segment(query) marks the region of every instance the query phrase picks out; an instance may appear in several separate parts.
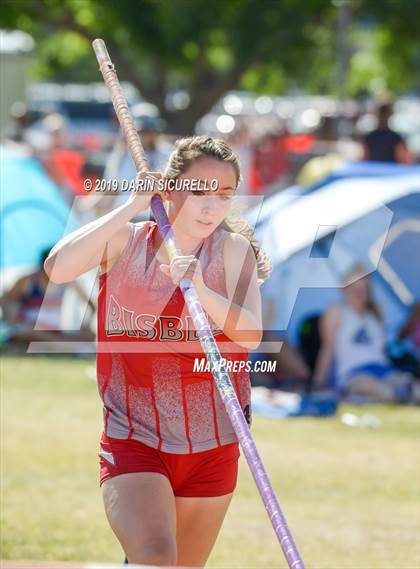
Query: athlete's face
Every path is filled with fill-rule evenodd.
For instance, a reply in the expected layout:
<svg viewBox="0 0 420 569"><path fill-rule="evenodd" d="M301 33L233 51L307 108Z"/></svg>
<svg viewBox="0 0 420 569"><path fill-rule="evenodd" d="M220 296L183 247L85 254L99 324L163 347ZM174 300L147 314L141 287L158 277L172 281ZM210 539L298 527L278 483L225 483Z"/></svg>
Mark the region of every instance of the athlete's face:
<svg viewBox="0 0 420 569"><path fill-rule="evenodd" d="M209 236L223 221L230 211L232 198L237 185L236 172L232 164L211 158L203 157L194 161L178 179L178 185L183 180L188 180L192 184L193 180L199 180L194 183L198 189L191 189L170 192L168 198L170 203L169 218L174 227L179 229L193 237L203 239ZM213 191L210 187L216 187L217 181L217 190ZM206 192L203 188L207 188Z"/></svg>

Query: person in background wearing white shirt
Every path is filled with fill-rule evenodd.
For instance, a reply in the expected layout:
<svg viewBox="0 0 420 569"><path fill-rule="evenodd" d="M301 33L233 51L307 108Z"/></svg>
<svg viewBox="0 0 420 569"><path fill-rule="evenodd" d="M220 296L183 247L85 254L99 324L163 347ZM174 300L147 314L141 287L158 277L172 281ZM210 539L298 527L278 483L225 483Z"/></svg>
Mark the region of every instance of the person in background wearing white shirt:
<svg viewBox="0 0 420 569"><path fill-rule="evenodd" d="M416 384L413 377L394 368L385 353L385 333L380 310L372 299L369 279L363 266L357 265L343 279L344 304L331 306L320 321L321 348L317 358L314 374L314 384L320 387L324 384L334 361L338 388L342 394L362 396L368 401L377 402L397 402L401 403L420 402L420 386Z"/></svg>

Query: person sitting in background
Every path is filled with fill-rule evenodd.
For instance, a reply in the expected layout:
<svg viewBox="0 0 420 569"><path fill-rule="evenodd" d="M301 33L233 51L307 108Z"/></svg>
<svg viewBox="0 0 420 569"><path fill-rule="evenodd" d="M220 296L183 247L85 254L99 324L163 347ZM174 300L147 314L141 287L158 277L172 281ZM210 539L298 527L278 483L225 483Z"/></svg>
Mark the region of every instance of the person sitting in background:
<svg viewBox="0 0 420 569"><path fill-rule="evenodd" d="M362 142L364 153L364 159L369 161L390 162L394 162L404 164L410 164L414 161L402 137L396 132L389 128L389 120L393 112L393 108L391 104L381 104L378 109L377 114L378 126L366 136Z"/></svg>
<svg viewBox="0 0 420 569"><path fill-rule="evenodd" d="M38 341L53 342L66 340L73 341L94 341L94 335L90 329L89 322L84 322L80 331L66 333L61 330L61 308L64 290L64 286L51 283L43 268L43 264L49 253L50 247L41 254L39 268L35 271L17 280L13 287L0 298L0 304L7 329L6 339L10 346L11 342L15 347L25 349L30 341ZM91 309L90 316L96 311L94 305L77 283L73 283L81 299Z"/></svg>
<svg viewBox="0 0 420 569"><path fill-rule="evenodd" d="M367 272L363 266L357 265L345 276L343 283L344 305L333 305L322 318L320 324L321 348L317 358L314 374L314 384L319 387L324 384L334 361L338 389L343 395L360 396L371 402L420 402L419 387L409 374L402 373L393 367L385 353L385 333L381 314L377 305L373 302L369 278L365 276Z"/></svg>

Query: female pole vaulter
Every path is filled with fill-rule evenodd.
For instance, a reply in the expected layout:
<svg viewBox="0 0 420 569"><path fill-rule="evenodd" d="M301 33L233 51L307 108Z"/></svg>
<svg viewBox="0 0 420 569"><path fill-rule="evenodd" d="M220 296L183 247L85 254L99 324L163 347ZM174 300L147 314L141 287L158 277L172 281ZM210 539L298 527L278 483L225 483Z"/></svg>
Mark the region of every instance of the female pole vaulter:
<svg viewBox="0 0 420 569"><path fill-rule="evenodd" d="M183 276L191 279L209 319L222 355L230 364L229 372L244 414L250 422L250 382L246 366L248 350L259 346L262 333L259 282L269 275L270 262L250 237L249 227L244 231L247 237L236 231L230 217L232 200L240 180L238 160L226 142L208 137L192 137L178 141L164 174L144 173L138 175L137 183L154 180L154 192L134 192L124 205L62 239L52 250L44 265L51 280L57 283L70 282L93 267L100 267L100 283L98 299L98 345L97 364L98 386L104 407L104 424L100 454L100 478L106 514L112 529L123 547L129 563L166 566L171 565L204 567L215 542L236 486L239 454L238 441L213 380L211 371L194 363L204 357L178 285ZM182 253L170 262L155 222L131 223L134 217L149 207L152 196L162 179L179 181L186 190L161 192L173 231ZM214 180L218 180L216 191L205 191Z"/></svg>

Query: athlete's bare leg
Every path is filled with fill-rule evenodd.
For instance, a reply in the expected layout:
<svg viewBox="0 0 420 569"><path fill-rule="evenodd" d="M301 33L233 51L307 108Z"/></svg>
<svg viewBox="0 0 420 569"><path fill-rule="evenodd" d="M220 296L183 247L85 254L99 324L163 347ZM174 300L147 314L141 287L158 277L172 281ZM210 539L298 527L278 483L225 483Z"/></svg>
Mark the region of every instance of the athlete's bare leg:
<svg viewBox="0 0 420 569"><path fill-rule="evenodd" d="M102 483L102 491L105 509L111 527L121 544L129 563L164 566L175 566L177 561L175 498L169 481L164 475L156 473L129 473L114 477Z"/></svg>
<svg viewBox="0 0 420 569"><path fill-rule="evenodd" d="M176 497L177 531L178 561L178 566L193 567L204 567L213 547L219 532L232 497L232 493L218 497Z"/></svg>

